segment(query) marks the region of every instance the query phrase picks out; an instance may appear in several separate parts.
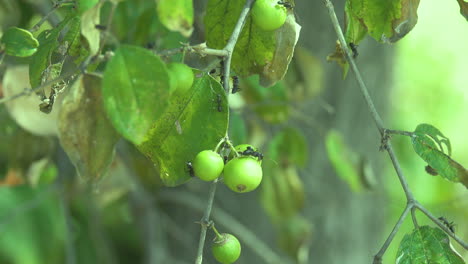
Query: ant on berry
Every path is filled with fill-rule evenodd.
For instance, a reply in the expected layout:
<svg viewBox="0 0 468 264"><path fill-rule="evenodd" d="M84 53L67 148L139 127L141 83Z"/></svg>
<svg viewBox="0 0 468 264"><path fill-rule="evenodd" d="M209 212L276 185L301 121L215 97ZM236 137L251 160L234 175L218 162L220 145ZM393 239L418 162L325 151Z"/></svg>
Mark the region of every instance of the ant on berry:
<svg viewBox="0 0 468 264"><path fill-rule="evenodd" d="M282 5L288 9L293 9L293 5L289 2L286 2L281 0L277 2L277 4Z"/></svg>
<svg viewBox="0 0 468 264"><path fill-rule="evenodd" d="M455 233L455 230L454 226L455 226L453 222L448 222L448 220L444 217L439 217L438 219L453 233Z"/></svg>
<svg viewBox="0 0 468 264"><path fill-rule="evenodd" d="M263 154L259 152L256 151L249 146L248 146L246 150L242 152L240 152L241 155L248 156L252 156L257 158L258 160L262 160L263 158Z"/></svg>

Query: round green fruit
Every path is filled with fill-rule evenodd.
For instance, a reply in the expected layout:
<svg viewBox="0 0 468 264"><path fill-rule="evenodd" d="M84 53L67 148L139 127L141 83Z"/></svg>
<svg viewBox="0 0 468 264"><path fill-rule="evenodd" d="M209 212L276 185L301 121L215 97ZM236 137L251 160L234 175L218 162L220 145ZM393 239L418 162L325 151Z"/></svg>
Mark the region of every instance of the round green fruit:
<svg viewBox="0 0 468 264"><path fill-rule="evenodd" d="M251 11L253 22L260 28L266 31L270 31L275 30L281 27L285 23L287 14L287 9L283 5L279 5L277 0L256 0L253 6Z"/></svg>
<svg viewBox="0 0 468 264"><path fill-rule="evenodd" d="M217 153L211 150L204 150L197 154L197 155L192 163L193 170L195 175L196 176L205 181L211 181L219 177L223 170L224 166L224 162L222 157Z"/></svg>
<svg viewBox="0 0 468 264"><path fill-rule="evenodd" d="M184 92L190 88L191 88L194 80L194 76L193 72L191 68L185 64L181 63L169 63L167 66L169 72L170 78L170 83L171 89L170 87L171 92L178 90L182 92Z"/></svg>
<svg viewBox="0 0 468 264"><path fill-rule="evenodd" d="M260 164L256 158L248 157L238 157L231 160L225 165L224 170L224 177L223 177L225 185L235 192L242 193L249 192L254 190L260 185L262 178L262 169Z"/></svg>
<svg viewBox="0 0 468 264"><path fill-rule="evenodd" d="M231 234L223 233L220 237L216 238L212 246L212 251L213 255L218 262L225 264L230 264L235 262L239 257L241 253L241 246L239 240L235 236Z"/></svg>

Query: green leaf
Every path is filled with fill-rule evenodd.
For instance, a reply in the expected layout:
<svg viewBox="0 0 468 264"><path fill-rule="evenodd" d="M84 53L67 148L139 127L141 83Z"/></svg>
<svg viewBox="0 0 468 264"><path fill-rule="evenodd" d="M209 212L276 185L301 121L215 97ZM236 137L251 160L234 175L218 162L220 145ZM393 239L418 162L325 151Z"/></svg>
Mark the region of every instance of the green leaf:
<svg viewBox="0 0 468 264"><path fill-rule="evenodd" d="M100 30L96 29L96 25L100 24L100 11L102 6L104 2L101 2L97 4L83 13L81 21L81 33L88 42L89 45L90 55L96 55L99 49L100 41Z"/></svg>
<svg viewBox="0 0 468 264"><path fill-rule="evenodd" d="M38 40L28 31L20 28L14 27L10 27L12 28L7 29L3 35L0 44L5 46L5 53L12 56L23 57L27 57L33 55L37 51L39 44Z"/></svg>
<svg viewBox="0 0 468 264"><path fill-rule="evenodd" d="M81 176L87 179L97 179L103 176L106 172L114 157L114 147L119 137L109 120L107 120L102 102L101 87L101 79L97 77L89 75L84 75L78 79L63 100L59 116L59 137L61 145L78 171Z"/></svg>
<svg viewBox="0 0 468 264"><path fill-rule="evenodd" d="M450 244L450 240L447 234L440 229L427 226L422 226L416 229L410 234L406 234L400 243L396 259L396 264L424 264L428 263L447 264L463 264L465 263L461 256L453 248Z"/></svg>
<svg viewBox="0 0 468 264"><path fill-rule="evenodd" d="M69 16L62 20L58 26L51 30L45 30L39 34L38 39L40 45L37 51L31 59L29 66L29 74L31 86L33 88L38 86L42 84L42 79L47 79L48 75L46 70L52 63L52 55L56 50L59 46L58 38L60 33L73 17Z"/></svg>
<svg viewBox="0 0 468 264"><path fill-rule="evenodd" d="M136 46L122 45L115 52L115 54L107 64L104 74L103 83L103 95L105 108L112 123L118 132L125 138L137 145L141 144L149 130L165 110L169 96L169 76L164 62L150 51Z"/></svg>
<svg viewBox="0 0 468 264"><path fill-rule="evenodd" d="M100 1L98 0L78 0L77 3L77 8L78 12L80 15L94 6Z"/></svg>
<svg viewBox="0 0 468 264"><path fill-rule="evenodd" d="M337 130L331 130L327 133L325 141L328 157L337 175L344 181L348 184L352 191L358 192L363 190L363 184L360 175L360 170L358 158L357 154L351 151L351 150L344 140L342 136Z"/></svg>
<svg viewBox="0 0 468 264"><path fill-rule="evenodd" d="M467 2L464 0L457 0L458 3L460 7L460 11L461 15L465 17L465 19L467 19L468 21L468 2Z"/></svg>
<svg viewBox="0 0 468 264"><path fill-rule="evenodd" d="M193 160L197 153L203 150L214 148L221 138L225 136L227 130L229 110L225 93L219 82L218 82L208 75L196 78L192 87L189 91L182 94L175 92L171 98L170 105L164 113L155 123L151 129L147 134L144 141L138 147L140 151L150 158L159 169L161 178L166 186L171 186L179 185L190 179L189 171L187 169L186 162ZM221 111L217 110L219 105Z"/></svg>
<svg viewBox="0 0 468 264"><path fill-rule="evenodd" d="M352 41L357 45L364 36L366 29L369 35L380 42L395 42L402 38L413 29L416 24L418 19L417 14L417 9L419 4L419 0L402 0L388 1L366 0L347 0L345 10L347 19L346 38L347 41Z"/></svg>
<svg viewBox="0 0 468 264"><path fill-rule="evenodd" d="M269 148L270 159L274 160L284 167L295 165L301 166L305 166L308 158L307 144L307 140L303 133L296 128L292 127L286 127L273 137L270 143Z"/></svg>
<svg viewBox="0 0 468 264"><path fill-rule="evenodd" d="M65 42L68 49L68 55L72 56L76 56L80 55L80 48L82 47L80 41L80 36L81 20L78 16L71 19L68 25L68 29L62 41L64 44Z"/></svg>
<svg viewBox="0 0 468 264"><path fill-rule="evenodd" d="M434 169L439 175L448 180L454 182L460 182L468 188L468 171L461 165L452 159L442 151L442 147L441 142L447 145L448 149L450 153L450 144L447 138L446 138L436 129L429 125L423 124L416 129L411 138L413 147L416 153ZM442 139L438 139L437 135L442 137Z"/></svg>
<svg viewBox="0 0 468 264"><path fill-rule="evenodd" d="M445 153L446 152L450 157L451 155L451 147L450 140L441 133L440 130L433 126L429 124L419 124L413 133L424 134L429 137L437 143L439 150ZM445 152L442 144L443 144L447 147Z"/></svg>
<svg viewBox="0 0 468 264"><path fill-rule="evenodd" d="M246 20L244 26L234 50L232 61L232 67L234 72L239 75L244 77L259 73L262 85L267 86L271 86L277 81L283 78L293 54L294 48L299 35L300 26L295 23L294 19L294 15L290 13L283 27L275 31L265 31L257 27L249 16ZM221 49L225 47L232 33L244 5L244 1L233 1L209 0L207 5L205 18L206 38L208 47L212 48Z"/></svg>
<svg viewBox="0 0 468 264"><path fill-rule="evenodd" d="M157 13L160 20L163 25L170 30L180 32L183 36L188 37L190 36L193 30L194 13L192 0L157 0Z"/></svg>

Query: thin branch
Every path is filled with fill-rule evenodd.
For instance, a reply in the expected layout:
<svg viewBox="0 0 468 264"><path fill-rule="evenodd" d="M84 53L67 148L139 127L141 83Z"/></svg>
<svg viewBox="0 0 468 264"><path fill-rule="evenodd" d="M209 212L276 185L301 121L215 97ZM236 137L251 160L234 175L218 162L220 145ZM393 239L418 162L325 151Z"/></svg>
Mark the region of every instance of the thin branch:
<svg viewBox="0 0 468 264"><path fill-rule="evenodd" d="M187 45L183 45L182 47L171 49L159 51L155 51L155 55L156 54L160 56L166 57L181 53L197 53L203 56L209 55L213 56L224 57L228 55L228 54L225 50L213 49L207 47L205 43L201 43L203 44L193 45L194 46Z"/></svg>
<svg viewBox="0 0 468 264"><path fill-rule="evenodd" d="M65 242L66 260L66 264L75 264L76 262L76 253L74 241L72 231L72 226L70 213L69 202L68 198L63 192L60 200L61 204L61 208L63 213L65 225Z"/></svg>
<svg viewBox="0 0 468 264"><path fill-rule="evenodd" d="M413 203L408 203L406 207L398 220L390 234L379 251L374 257L374 259L373 264L381 264L382 262L382 258L395 236L410 211L414 205Z"/></svg>
<svg viewBox="0 0 468 264"><path fill-rule="evenodd" d="M109 1L111 4L111 9L105 27L104 36L107 36L108 36L111 28L113 18L118 4L118 2L113 1ZM104 37L100 43L100 45L98 51L95 55L97 56L97 55L101 54L102 51L106 43L107 38L105 37ZM100 0L103 1L105 0Z"/></svg>
<svg viewBox="0 0 468 264"><path fill-rule="evenodd" d="M385 129L385 133L390 134L394 134L407 136L411 137L415 134L413 132L397 130Z"/></svg>
<svg viewBox="0 0 468 264"><path fill-rule="evenodd" d="M33 26L29 31L32 32L39 30L43 23L48 20L49 16L53 14L56 10L64 5L69 4L76 4L76 3L74 0L68 1L63 0L65 1L60 1L53 4L52 8L48 13L44 15L42 19Z"/></svg>
<svg viewBox="0 0 468 264"><path fill-rule="evenodd" d="M414 206L422 212L430 219L436 224L450 236L457 242L465 249L468 250L468 243L465 242L451 231L445 224L436 217L433 215L425 208L420 204L416 202Z"/></svg>
<svg viewBox="0 0 468 264"><path fill-rule="evenodd" d="M285 264L292 263L288 260L283 258L277 254L271 248L255 235L255 233L229 214L220 208L214 208L212 214L217 226L222 226L231 230L238 237L241 242L247 246L261 258L266 264L278 264L280 263ZM161 201L180 204L182 205L198 211L203 211L205 206L203 201L198 197L187 192L173 191L169 192L162 192L158 198Z"/></svg>
<svg viewBox="0 0 468 264"><path fill-rule="evenodd" d="M209 197L206 209L205 210L203 217L201 220L201 229L199 242L196 260L195 263L198 264L202 264L203 256L203 251L206 237L207 229L210 224L210 216L214 199L217 185L218 179L217 179L212 182L211 187L209 193Z"/></svg>
<svg viewBox="0 0 468 264"><path fill-rule="evenodd" d="M255 0L247 0L240 15L236 25L231 36L226 45L224 49L227 53L227 56L225 57L223 73L223 85L226 92L229 93L230 91L229 83L230 73L230 69L233 51L239 37L248 14L250 11L251 7Z"/></svg>
<svg viewBox="0 0 468 264"><path fill-rule="evenodd" d="M419 223L418 225L417 219L415 213L416 207L413 206L411 209L411 214L413 223L415 228L419 228Z"/></svg>

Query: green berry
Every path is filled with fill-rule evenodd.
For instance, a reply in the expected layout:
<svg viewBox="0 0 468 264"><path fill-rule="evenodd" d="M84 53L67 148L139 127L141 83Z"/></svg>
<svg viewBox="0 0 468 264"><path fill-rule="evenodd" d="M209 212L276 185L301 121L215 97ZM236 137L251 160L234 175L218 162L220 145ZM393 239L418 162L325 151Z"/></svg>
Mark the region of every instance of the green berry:
<svg viewBox="0 0 468 264"><path fill-rule="evenodd" d="M182 92L184 92L191 88L194 80L194 76L193 72L191 68L185 64L181 63L169 63L167 66L169 72L170 78L171 93L172 91L178 90Z"/></svg>
<svg viewBox="0 0 468 264"><path fill-rule="evenodd" d="M262 178L262 169L260 164L256 158L248 157L238 157L231 160L225 165L224 172L224 177L223 177L225 185L235 192L242 193L249 192L254 190L260 185Z"/></svg>
<svg viewBox="0 0 468 264"><path fill-rule="evenodd" d="M219 177L223 170L224 164L223 158L217 153L211 150L204 150L197 154L197 155L192 163L194 174L201 179L205 181L211 181Z"/></svg>
<svg viewBox="0 0 468 264"><path fill-rule="evenodd" d="M285 23L287 14L287 9L283 5L279 5L277 0L256 0L253 6L251 11L253 22L260 28L266 31L270 31L275 30L281 27Z"/></svg>
<svg viewBox="0 0 468 264"><path fill-rule="evenodd" d="M226 264L230 264L235 262L239 257L241 253L241 246L239 240L235 236L231 234L224 233L220 235L222 236L216 238L212 246L212 252L216 260L221 263Z"/></svg>

